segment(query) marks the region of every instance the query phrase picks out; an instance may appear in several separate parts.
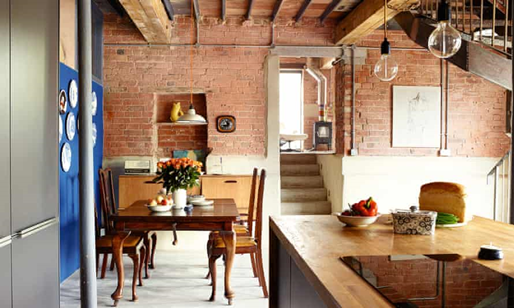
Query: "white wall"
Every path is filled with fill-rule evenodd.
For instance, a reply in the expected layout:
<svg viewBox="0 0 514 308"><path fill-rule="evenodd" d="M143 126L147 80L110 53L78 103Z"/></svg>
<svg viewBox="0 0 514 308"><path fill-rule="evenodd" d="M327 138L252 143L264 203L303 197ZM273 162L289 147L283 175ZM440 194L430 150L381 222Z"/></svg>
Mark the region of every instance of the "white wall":
<svg viewBox="0 0 514 308"><path fill-rule="evenodd" d="M372 157L368 156L340 157L334 155L332 158L324 157L318 157L319 162L323 164L323 168L328 175L325 179L327 188L331 190L331 198L333 211L341 211L344 204L353 203L371 196L378 202L380 213L387 213L391 210L399 208L406 209L412 205L417 205L420 186L426 183L434 181L449 181L462 184L466 186L468 197L467 202L471 214L492 218L493 202L493 185L487 185L487 174L500 158L414 157ZM339 202L339 194L334 191L337 187L341 188L342 198ZM337 171L341 172L343 180L341 186L337 175ZM332 180L336 181L336 184L328 182Z"/></svg>
<svg viewBox="0 0 514 308"><path fill-rule="evenodd" d="M339 155L317 155L317 161L320 168L320 172L323 178L324 185L327 190L328 201L330 201L332 206L332 212L341 212L341 206L343 203L343 177L342 170L343 156Z"/></svg>

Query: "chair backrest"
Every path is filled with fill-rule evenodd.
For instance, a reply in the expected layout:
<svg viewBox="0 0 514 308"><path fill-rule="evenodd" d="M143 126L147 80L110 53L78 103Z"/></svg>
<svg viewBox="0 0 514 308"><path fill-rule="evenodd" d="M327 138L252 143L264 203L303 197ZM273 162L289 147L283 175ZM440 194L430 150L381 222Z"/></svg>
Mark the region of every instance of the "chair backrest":
<svg viewBox="0 0 514 308"><path fill-rule="evenodd" d="M103 225L107 232L111 231L113 226L110 220L110 216L117 212L117 208L115 198L113 180L112 171L109 167L105 169L99 169L99 175L100 189L101 199L102 217Z"/></svg>
<svg viewBox="0 0 514 308"><path fill-rule="evenodd" d="M258 168L254 168L253 171L252 179L250 196L248 212L248 228L249 234L252 234L253 230L253 226L255 211L255 205L256 193L258 174Z"/></svg>
<svg viewBox="0 0 514 308"><path fill-rule="evenodd" d="M259 184L257 196L256 212L256 216L255 231L254 237L256 240L258 245L261 246L262 242L261 237L262 239L262 231L263 209L263 204L264 192L266 176L266 171L267 170L263 169L261 171Z"/></svg>

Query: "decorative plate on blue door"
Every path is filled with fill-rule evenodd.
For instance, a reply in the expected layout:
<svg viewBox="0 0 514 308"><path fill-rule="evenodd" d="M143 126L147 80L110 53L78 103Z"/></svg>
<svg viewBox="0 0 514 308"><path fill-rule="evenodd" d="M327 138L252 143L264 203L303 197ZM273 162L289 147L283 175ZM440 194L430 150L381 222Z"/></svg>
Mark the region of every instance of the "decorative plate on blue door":
<svg viewBox="0 0 514 308"><path fill-rule="evenodd" d="M93 91L92 94L92 100L91 104L92 110L92 116L95 116L97 112L97 97L96 92Z"/></svg>
<svg viewBox="0 0 514 308"><path fill-rule="evenodd" d="M61 167L64 172L68 172L70 170L72 161L72 154L71 147L69 143L64 143L61 150Z"/></svg>
<svg viewBox="0 0 514 308"><path fill-rule="evenodd" d="M63 133L63 125L61 116L59 116L59 142L61 142Z"/></svg>
<svg viewBox="0 0 514 308"><path fill-rule="evenodd" d="M66 134L69 140L71 141L74 139L76 132L76 120L74 114L71 112L69 112L66 119Z"/></svg>
<svg viewBox="0 0 514 308"><path fill-rule="evenodd" d="M66 92L65 90L61 90L59 94L59 111L61 114L65 114L67 109L67 103L68 105Z"/></svg>
<svg viewBox="0 0 514 308"><path fill-rule="evenodd" d="M77 106L78 98L78 88L77 83L73 78L70 82L68 90L68 95L69 101L71 108L75 108Z"/></svg>
<svg viewBox="0 0 514 308"><path fill-rule="evenodd" d="M97 137L97 127L95 123L92 123L92 135L93 147L97 146L96 145Z"/></svg>

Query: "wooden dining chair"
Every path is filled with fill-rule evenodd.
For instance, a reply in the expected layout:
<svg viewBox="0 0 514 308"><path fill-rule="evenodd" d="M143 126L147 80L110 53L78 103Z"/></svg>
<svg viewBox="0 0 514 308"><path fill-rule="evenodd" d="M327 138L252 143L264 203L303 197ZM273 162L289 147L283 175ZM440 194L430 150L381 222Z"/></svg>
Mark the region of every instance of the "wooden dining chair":
<svg viewBox="0 0 514 308"><path fill-rule="evenodd" d="M250 229L253 233L252 236L240 235L236 235L236 254L248 254L255 259L255 269L257 273L257 277L262 288L264 297L268 299L268 292L264 275L262 253L262 221L263 201L266 172L263 168L261 171L258 189L255 216L256 214L255 226ZM221 256L226 255L226 248L223 239L219 236L213 238L208 249L209 253L209 266L212 282L212 294L210 300L214 302L216 293L216 260Z"/></svg>
<svg viewBox="0 0 514 308"><path fill-rule="evenodd" d="M139 286L143 286L142 277L142 270L144 263L144 257L146 254L146 249L143 237L134 235L130 235L124 241L122 253L127 255L132 259L133 265L132 295L132 300L137 302L136 285L137 281L139 281ZM98 216L95 204L95 216L96 238L96 272L98 272L100 254L104 254L104 264L102 270L103 275L105 275L105 269L106 255L113 254L112 245L113 235L108 234L104 235L101 235L101 226L98 222ZM101 223L106 221L102 214L100 218Z"/></svg>
<svg viewBox="0 0 514 308"><path fill-rule="evenodd" d="M105 169L99 169L100 188L102 209L103 213L102 213L105 220L106 234L111 233L114 229L114 224L110 218L115 212L116 214L118 208L116 204L113 181L112 171L109 167ZM155 269L155 262L154 260L157 242L157 235L155 231L147 231L145 232L133 232L133 235L140 236L144 239L144 243L146 248L146 254L144 258L145 279L150 277L148 268ZM107 264L107 255L104 255L103 260L101 278L104 278ZM114 260L112 257L111 260L110 270L114 270Z"/></svg>

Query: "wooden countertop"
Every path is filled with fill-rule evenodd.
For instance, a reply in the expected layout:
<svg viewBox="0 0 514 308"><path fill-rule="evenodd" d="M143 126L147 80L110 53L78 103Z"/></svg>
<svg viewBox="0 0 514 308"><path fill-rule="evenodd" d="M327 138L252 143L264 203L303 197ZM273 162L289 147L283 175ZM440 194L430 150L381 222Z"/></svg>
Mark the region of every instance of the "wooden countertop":
<svg viewBox="0 0 514 308"><path fill-rule="evenodd" d="M333 216L282 216L270 218L270 227L328 307L392 307L382 296L340 261L339 257L344 256L406 254L426 254L457 253L514 278L514 226L479 217L475 217L467 226L456 228L436 229L434 236L408 235L393 234L392 225L385 225L380 221L366 228L346 228ZM498 261L483 261L477 259L479 246L492 242L503 249L505 258Z"/></svg>
<svg viewBox="0 0 514 308"><path fill-rule="evenodd" d="M205 175L201 175L201 177L252 177L252 175L250 174L237 175L233 174L203 174ZM149 173L147 174L121 174L120 177L130 178L145 177L155 177L158 175L154 173Z"/></svg>

